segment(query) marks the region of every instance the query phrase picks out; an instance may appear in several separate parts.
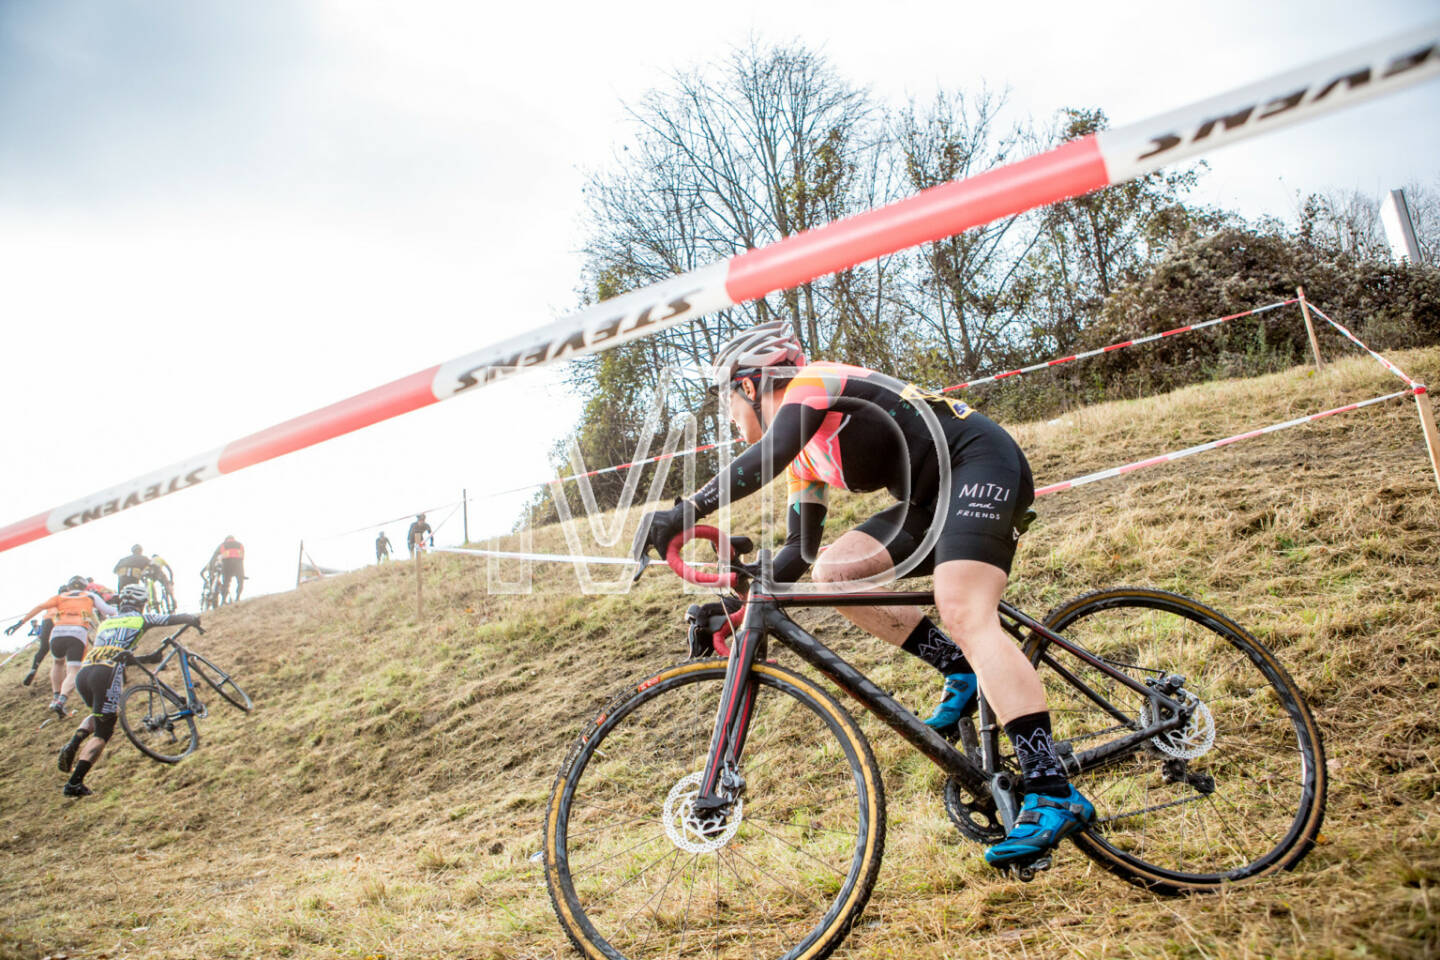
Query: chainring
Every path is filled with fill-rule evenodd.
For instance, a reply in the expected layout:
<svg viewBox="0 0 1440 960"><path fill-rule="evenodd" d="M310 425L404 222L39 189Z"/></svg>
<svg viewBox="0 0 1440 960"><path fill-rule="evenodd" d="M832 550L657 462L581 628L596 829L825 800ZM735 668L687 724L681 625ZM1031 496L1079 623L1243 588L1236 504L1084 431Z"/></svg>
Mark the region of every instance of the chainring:
<svg viewBox="0 0 1440 960"><path fill-rule="evenodd" d="M991 845L1005 838L1006 833L994 800L987 794L978 798L955 777L949 777L944 786L944 803L947 814L959 831L968 838L980 844Z"/></svg>

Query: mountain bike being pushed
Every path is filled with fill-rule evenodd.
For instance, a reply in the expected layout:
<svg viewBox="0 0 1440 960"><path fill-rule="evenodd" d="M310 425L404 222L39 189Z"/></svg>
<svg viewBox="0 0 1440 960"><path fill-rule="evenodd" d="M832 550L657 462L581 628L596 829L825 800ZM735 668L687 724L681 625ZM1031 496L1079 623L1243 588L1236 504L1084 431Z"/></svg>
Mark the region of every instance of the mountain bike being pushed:
<svg viewBox="0 0 1440 960"><path fill-rule="evenodd" d="M931 605L934 593L862 591L786 595L737 558L723 586L745 593L724 659L691 660L662 671L619 693L585 729L557 776L545 823L545 871L556 913L570 938L588 956L641 958L666 956L824 957L839 944L861 912L877 879L886 831L883 777L866 738L848 712L815 680L773 659L787 648L885 723L940 770L946 811L959 832L980 844L1002 840L1018 817L1023 787L1017 756L1003 748L995 712L982 694L956 724L953 744L791 618L787 610L820 606ZM1294 868L1316 841L1325 810L1326 772L1320 734L1297 686L1270 652L1227 616L1183 596L1141 588L1120 587L1084 594L1037 619L1002 601L999 621L1042 678L1054 720L1054 742L1069 778L1095 806L1093 818L1068 838L1093 861L1122 879L1162 894L1200 892ZM714 584L716 578L681 561L678 537L666 560L687 581ZM1016 869L1022 880L1051 865L1048 853ZM713 527L685 533L724 544Z"/></svg>

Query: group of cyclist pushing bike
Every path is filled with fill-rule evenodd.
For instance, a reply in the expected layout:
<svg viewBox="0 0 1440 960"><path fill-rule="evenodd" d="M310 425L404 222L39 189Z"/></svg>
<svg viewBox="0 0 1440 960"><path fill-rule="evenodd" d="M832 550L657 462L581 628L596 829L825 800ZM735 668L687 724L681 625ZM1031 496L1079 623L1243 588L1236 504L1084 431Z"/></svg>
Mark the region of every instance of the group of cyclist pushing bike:
<svg viewBox="0 0 1440 960"><path fill-rule="evenodd" d="M40 602L4 632L11 636L30 618L43 614L43 620L30 622L40 646L21 684L31 685L47 652L52 656L51 679L53 698L47 708L60 718L71 715L66 702L77 689L91 711L59 754L59 769L72 775L62 788L65 796L78 797L92 793L83 781L113 733L125 694L125 668L129 665L160 662L164 649L138 659L132 652L143 635L151 627L173 625L200 628L199 616L177 612L171 567L158 553L147 557L138 543L113 567L119 581L114 591L85 576L74 575L51 597ZM175 730L194 713L204 714L191 689L189 702L176 711L168 704L156 703L144 722L135 723L149 735L161 734L171 741L178 741ZM243 582L243 547L230 536L215 551L210 565L225 573L225 587L235 578ZM237 702L226 685L234 687L228 676L204 660L196 671L233 702ZM181 663L186 683L190 685L191 656L187 652ZM139 748L156 757L127 724L126 729ZM166 641L180 650L173 636ZM193 720L189 725L193 750ZM214 679L202 669L208 666Z"/></svg>

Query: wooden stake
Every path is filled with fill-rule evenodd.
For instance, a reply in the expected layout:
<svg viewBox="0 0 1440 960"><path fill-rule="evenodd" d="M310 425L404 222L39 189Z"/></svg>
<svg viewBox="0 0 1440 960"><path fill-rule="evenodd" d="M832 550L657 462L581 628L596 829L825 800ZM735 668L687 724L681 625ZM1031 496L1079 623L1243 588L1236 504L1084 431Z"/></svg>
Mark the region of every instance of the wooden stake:
<svg viewBox="0 0 1440 960"><path fill-rule="evenodd" d="M1428 392L1424 387L1416 387L1414 394L1437 487L1440 490L1440 429L1437 429L1436 420Z"/></svg>
<svg viewBox="0 0 1440 960"><path fill-rule="evenodd" d="M296 588L300 586L302 580L303 560L304 556L303 539L299 543L299 550L297 558Z"/></svg>
<svg viewBox="0 0 1440 960"><path fill-rule="evenodd" d="M463 529L464 545L469 545L468 524L468 492L462 488L462 513Z"/></svg>
<svg viewBox="0 0 1440 960"><path fill-rule="evenodd" d="M416 598L417 620L423 617L422 576L422 566L423 544L418 543L413 546L416 581Z"/></svg>
<svg viewBox="0 0 1440 960"><path fill-rule="evenodd" d="M1323 372L1324 364L1320 351L1317 338L1305 295L1303 286L1297 286L1297 292L1307 333L1314 357L1317 373Z"/></svg>

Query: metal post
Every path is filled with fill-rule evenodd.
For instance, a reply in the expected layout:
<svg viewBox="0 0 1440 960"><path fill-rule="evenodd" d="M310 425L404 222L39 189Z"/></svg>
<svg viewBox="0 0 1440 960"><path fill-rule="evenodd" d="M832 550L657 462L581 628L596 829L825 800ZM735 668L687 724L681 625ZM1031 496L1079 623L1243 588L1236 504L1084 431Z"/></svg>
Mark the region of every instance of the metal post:
<svg viewBox="0 0 1440 960"><path fill-rule="evenodd" d="M303 538L300 542L299 549L297 556L297 564L296 585L297 589L301 585L304 553Z"/></svg>
<svg viewBox="0 0 1440 960"><path fill-rule="evenodd" d="M1427 389L1421 385L1416 387L1414 394L1431 463L1438 489L1440 487L1440 429L1437 429L1435 416Z"/></svg>
<svg viewBox="0 0 1440 960"><path fill-rule="evenodd" d="M1324 366L1303 286L1297 286L1297 292L1307 333L1314 357L1317 373L1323 372Z"/></svg>
<svg viewBox="0 0 1440 960"><path fill-rule="evenodd" d="M468 545L470 541L468 530L468 492L462 488L462 516L464 544Z"/></svg>

